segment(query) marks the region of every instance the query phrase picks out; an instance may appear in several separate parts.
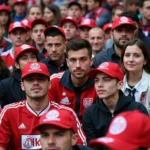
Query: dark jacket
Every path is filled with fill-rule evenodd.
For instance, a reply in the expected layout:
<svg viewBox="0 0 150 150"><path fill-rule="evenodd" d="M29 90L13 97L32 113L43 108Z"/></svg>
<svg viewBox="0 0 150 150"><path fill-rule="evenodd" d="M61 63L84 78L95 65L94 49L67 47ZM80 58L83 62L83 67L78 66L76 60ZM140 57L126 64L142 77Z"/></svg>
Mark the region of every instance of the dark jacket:
<svg viewBox="0 0 150 150"><path fill-rule="evenodd" d="M0 104L2 107L6 105L7 104L8 104L22 100L26 98L25 93L26 92L22 91L21 87L20 83L21 85L21 73L18 72L16 73L10 77L6 79L0 81Z"/></svg>
<svg viewBox="0 0 150 150"><path fill-rule="evenodd" d="M144 105L140 103L133 101L130 97L126 96L120 91L119 95L119 99L117 103L116 108L114 112L115 113L111 113L105 104L104 104L102 99L97 99L96 103L94 104L90 107L86 109L83 115L83 129L85 133L87 138L87 141L88 143L91 139L105 136L106 133L111 122L113 118L113 117L122 112L129 111L129 110L131 111L136 109L145 114L148 115L148 113Z"/></svg>
<svg viewBox="0 0 150 150"><path fill-rule="evenodd" d="M73 145L73 150L94 150L89 147L81 145L75 145L74 147Z"/></svg>

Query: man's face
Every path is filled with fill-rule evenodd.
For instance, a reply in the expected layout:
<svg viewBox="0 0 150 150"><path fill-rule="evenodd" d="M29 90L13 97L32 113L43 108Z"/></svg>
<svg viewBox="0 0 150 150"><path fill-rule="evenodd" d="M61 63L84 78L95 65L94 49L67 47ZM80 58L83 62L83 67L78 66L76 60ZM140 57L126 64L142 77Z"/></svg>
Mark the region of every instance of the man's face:
<svg viewBox="0 0 150 150"><path fill-rule="evenodd" d="M5 28L2 26L0 26L0 40L4 39L3 38L4 32L5 32Z"/></svg>
<svg viewBox="0 0 150 150"><path fill-rule="evenodd" d="M112 31L112 37L114 41L115 45L121 49L125 46L128 41L134 38L134 31L131 27L130 25L124 25L120 26L116 28Z"/></svg>
<svg viewBox="0 0 150 150"><path fill-rule="evenodd" d="M79 33L80 33L80 37L83 39L88 40L89 34L89 30L92 28L88 27L81 27Z"/></svg>
<svg viewBox="0 0 150 150"><path fill-rule="evenodd" d="M62 27L63 28L66 35L66 38L68 41L73 39L77 36L76 35L77 30L75 25L71 22L67 22L63 24Z"/></svg>
<svg viewBox="0 0 150 150"><path fill-rule="evenodd" d="M66 47L65 45L65 41L61 35L57 35L59 36L46 36L45 47L47 50L49 56L52 61L56 61L56 62L61 60L64 59L65 47Z"/></svg>
<svg viewBox="0 0 150 150"><path fill-rule="evenodd" d="M89 41L92 47L92 49L93 53L97 53L103 50L105 42L105 36L103 32L104 31L98 30L91 30L89 33Z"/></svg>
<svg viewBox="0 0 150 150"><path fill-rule="evenodd" d="M111 100L116 97L116 94L118 94L118 90L121 89L122 83L121 85L121 81L117 81L117 79L111 77L101 72L97 73L94 80L95 80L95 87L98 97L104 99L105 101L105 99L109 101L107 101L108 105L111 104Z"/></svg>
<svg viewBox="0 0 150 150"><path fill-rule="evenodd" d="M0 21L1 25L6 25L8 23L9 17L8 12L4 11L0 11Z"/></svg>
<svg viewBox="0 0 150 150"><path fill-rule="evenodd" d="M68 129L64 129L51 125L43 125L45 126L41 127L40 134L40 141L42 148L42 150L70 150L74 149L71 147L74 146L77 142L77 135L72 133L72 131Z"/></svg>
<svg viewBox="0 0 150 150"><path fill-rule="evenodd" d="M80 8L76 5L72 5L68 10L68 16L70 16L76 18L78 20L81 15L81 11Z"/></svg>
<svg viewBox="0 0 150 150"><path fill-rule="evenodd" d="M19 46L25 43L26 41L26 37L27 33L24 29L18 28L17 28L13 30L12 31L9 35L10 35L10 38L12 42L15 47Z"/></svg>
<svg viewBox="0 0 150 150"><path fill-rule="evenodd" d="M45 25L41 24L38 24L34 26L32 30L31 36L34 41L37 45L41 45L44 44L45 40L44 30L46 29Z"/></svg>
<svg viewBox="0 0 150 150"><path fill-rule="evenodd" d="M69 50L68 53L67 64L71 73L72 78L77 79L83 79L87 77L87 75L86 75L89 70L91 65L92 65L92 60L89 55L88 52L87 48L82 48L84 49L81 49L77 51Z"/></svg>
<svg viewBox="0 0 150 150"><path fill-rule="evenodd" d="M39 101L42 100L46 97L49 87L50 83L47 76L39 74L33 74L26 76L23 80L21 84L22 90L24 90L27 96L27 100L31 99L29 100L34 99L35 101Z"/></svg>
<svg viewBox="0 0 150 150"><path fill-rule="evenodd" d="M95 4L97 3L93 0L87 0L87 4L88 8L89 11L93 11L95 8Z"/></svg>
<svg viewBox="0 0 150 150"><path fill-rule="evenodd" d="M18 14L23 15L25 12L26 8L26 4L21 2L17 3L16 3L14 7L14 8L16 12L16 14Z"/></svg>
<svg viewBox="0 0 150 150"><path fill-rule="evenodd" d="M150 19L150 1L145 1L143 5L143 8L141 10L142 16L144 19L149 21Z"/></svg>
<svg viewBox="0 0 150 150"><path fill-rule="evenodd" d="M19 56L19 62L15 64L16 68L22 70L25 65L32 62L37 62L37 58L35 54L31 52L26 52L22 54Z"/></svg>
<svg viewBox="0 0 150 150"><path fill-rule="evenodd" d="M117 2L117 0L106 0L106 1L109 5L110 6L114 6Z"/></svg>
<svg viewBox="0 0 150 150"><path fill-rule="evenodd" d="M40 18L42 18L42 10L41 9L37 7L32 7L34 8L31 8L29 13L28 16L29 21L30 20L34 20Z"/></svg>

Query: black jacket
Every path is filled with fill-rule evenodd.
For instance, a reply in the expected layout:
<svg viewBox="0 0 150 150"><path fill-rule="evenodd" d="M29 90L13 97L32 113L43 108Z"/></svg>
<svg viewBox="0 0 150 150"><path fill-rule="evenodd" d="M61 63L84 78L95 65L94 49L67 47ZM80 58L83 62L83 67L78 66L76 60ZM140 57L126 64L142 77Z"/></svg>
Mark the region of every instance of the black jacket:
<svg viewBox="0 0 150 150"><path fill-rule="evenodd" d="M73 145L73 150L94 150L89 147L81 145L75 145L74 147Z"/></svg>
<svg viewBox="0 0 150 150"><path fill-rule="evenodd" d="M6 105L7 104L8 104L22 100L26 98L26 95L24 91L22 91L20 83L21 81L21 73L18 72L16 73L10 77L6 79L0 81L0 104L2 107Z"/></svg>
<svg viewBox="0 0 150 150"><path fill-rule="evenodd" d="M148 115L148 113L145 107L145 106L140 103L133 101L130 97L126 96L120 91L119 95L119 99L115 110L113 114L112 114L103 102L102 99L97 99L96 103L94 104L90 107L86 109L83 115L83 129L85 133L87 138L87 142L89 142L91 139L105 136L106 133L111 122L113 118L113 117L122 112L127 111L131 111L136 109L147 115Z"/></svg>

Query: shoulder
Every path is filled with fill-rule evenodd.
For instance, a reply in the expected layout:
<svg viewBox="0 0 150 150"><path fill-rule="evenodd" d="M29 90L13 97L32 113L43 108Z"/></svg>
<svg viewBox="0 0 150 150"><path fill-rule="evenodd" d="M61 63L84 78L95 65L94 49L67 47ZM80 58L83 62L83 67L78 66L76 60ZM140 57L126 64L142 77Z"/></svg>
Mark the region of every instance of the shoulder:
<svg viewBox="0 0 150 150"><path fill-rule="evenodd" d="M10 50L8 50L4 52L0 55L3 57L4 57L10 54Z"/></svg>
<svg viewBox="0 0 150 150"><path fill-rule="evenodd" d="M59 78L59 81L62 77L64 73L65 72L59 72L61 73L56 73L51 76L50 79L51 80L56 80L57 79L58 80Z"/></svg>
<svg viewBox="0 0 150 150"><path fill-rule="evenodd" d="M90 148L90 147L82 145L76 145L73 147L76 147L75 150L77 149L80 150L94 150Z"/></svg>

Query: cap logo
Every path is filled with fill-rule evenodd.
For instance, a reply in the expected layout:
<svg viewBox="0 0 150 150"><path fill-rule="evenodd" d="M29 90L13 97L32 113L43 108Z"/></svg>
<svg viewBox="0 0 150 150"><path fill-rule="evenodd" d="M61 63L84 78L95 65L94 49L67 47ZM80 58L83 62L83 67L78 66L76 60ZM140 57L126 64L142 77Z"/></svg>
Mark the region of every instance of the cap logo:
<svg viewBox="0 0 150 150"><path fill-rule="evenodd" d="M25 44L21 46L22 50L24 50L30 48L30 46Z"/></svg>
<svg viewBox="0 0 150 150"><path fill-rule="evenodd" d="M42 121L60 121L59 115L60 115L58 111L56 110L52 110L50 111L46 114L46 118Z"/></svg>
<svg viewBox="0 0 150 150"><path fill-rule="evenodd" d="M37 63L33 63L35 64L31 64L30 67L31 71L36 70L41 70L40 67L41 66Z"/></svg>
<svg viewBox="0 0 150 150"><path fill-rule="evenodd" d="M129 23L129 19L126 17L121 17L119 23L119 24L124 23Z"/></svg>
<svg viewBox="0 0 150 150"><path fill-rule="evenodd" d="M74 19L70 16L68 16L67 19Z"/></svg>
<svg viewBox="0 0 150 150"><path fill-rule="evenodd" d="M125 118L121 116L120 116L116 118L115 118L112 123L110 127L109 132L114 135L122 133L124 130L125 132L125 130L127 126L127 122Z"/></svg>
<svg viewBox="0 0 150 150"><path fill-rule="evenodd" d="M99 64L99 68L106 69L108 69L109 63L107 62L102 63L100 66Z"/></svg>
<svg viewBox="0 0 150 150"><path fill-rule="evenodd" d="M88 19L82 21L84 22L82 23L86 24L90 24L90 20Z"/></svg>
<svg viewBox="0 0 150 150"><path fill-rule="evenodd" d="M22 22L26 25L28 24L28 22L25 18Z"/></svg>
<svg viewBox="0 0 150 150"><path fill-rule="evenodd" d="M105 143L109 143L114 142L114 139L109 137L102 137L104 138L100 138L99 141L101 141Z"/></svg>
<svg viewBox="0 0 150 150"><path fill-rule="evenodd" d="M21 26L20 22L15 22L14 24L14 28L19 27Z"/></svg>

